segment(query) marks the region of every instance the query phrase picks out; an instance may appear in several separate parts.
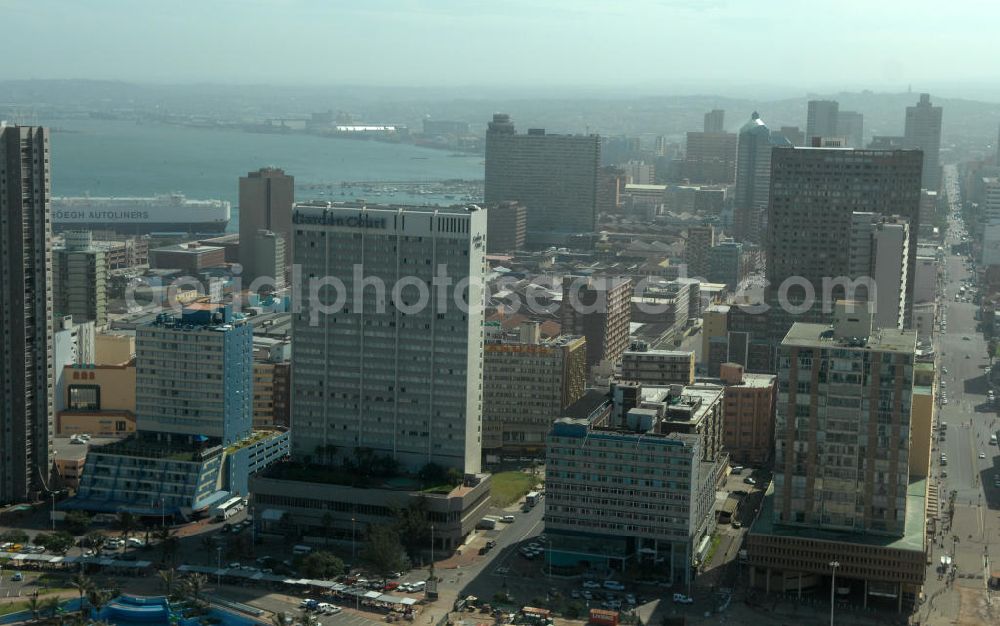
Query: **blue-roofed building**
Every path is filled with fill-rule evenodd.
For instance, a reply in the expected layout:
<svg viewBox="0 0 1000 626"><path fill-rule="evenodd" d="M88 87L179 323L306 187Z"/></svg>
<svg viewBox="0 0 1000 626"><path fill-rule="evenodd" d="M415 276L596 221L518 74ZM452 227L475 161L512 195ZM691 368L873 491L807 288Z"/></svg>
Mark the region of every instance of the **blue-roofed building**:
<svg viewBox="0 0 1000 626"><path fill-rule="evenodd" d="M125 440L89 450L76 498L64 503L65 508L104 512L126 509L140 515L196 516L231 494L247 495L249 477L289 453L289 434L283 431L252 431L252 327L246 319L224 304L196 303L185 308L181 316L159 315L153 322L137 329L136 355L136 434Z"/></svg>

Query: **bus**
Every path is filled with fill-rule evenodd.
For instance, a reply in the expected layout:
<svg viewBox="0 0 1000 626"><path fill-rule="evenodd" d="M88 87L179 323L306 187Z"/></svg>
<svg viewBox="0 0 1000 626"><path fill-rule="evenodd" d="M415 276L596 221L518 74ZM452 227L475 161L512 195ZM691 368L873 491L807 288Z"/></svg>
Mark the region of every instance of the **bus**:
<svg viewBox="0 0 1000 626"><path fill-rule="evenodd" d="M213 516L216 521L223 521L235 515L244 508L244 499L240 496L236 496L222 502L213 509L214 514Z"/></svg>
<svg viewBox="0 0 1000 626"><path fill-rule="evenodd" d="M540 498L540 494L536 491L531 491L526 495L525 500L525 504L529 507L534 507L538 502Z"/></svg>

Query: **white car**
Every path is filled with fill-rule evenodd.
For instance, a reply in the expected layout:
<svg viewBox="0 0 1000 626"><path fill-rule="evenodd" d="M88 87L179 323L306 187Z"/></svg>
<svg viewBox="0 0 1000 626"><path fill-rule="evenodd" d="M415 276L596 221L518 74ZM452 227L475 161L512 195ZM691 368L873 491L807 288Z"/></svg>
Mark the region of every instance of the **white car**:
<svg viewBox="0 0 1000 626"><path fill-rule="evenodd" d="M691 604L694 602L693 598L684 594L680 593L674 593L673 596L673 601L676 603L687 604Z"/></svg>
<svg viewBox="0 0 1000 626"><path fill-rule="evenodd" d="M606 589L614 591L625 591L625 586L621 583L614 580L605 580L602 586Z"/></svg>
<svg viewBox="0 0 1000 626"><path fill-rule="evenodd" d="M980 452L978 456L979 459L985 459L986 457L985 453L984 452Z"/></svg>
<svg viewBox="0 0 1000 626"><path fill-rule="evenodd" d="M585 580L582 584L583 588L588 589L598 589L602 586L598 582L591 580Z"/></svg>
<svg viewBox="0 0 1000 626"><path fill-rule="evenodd" d="M504 515L501 519L502 522L507 523L512 523L516 520L514 515Z"/></svg>

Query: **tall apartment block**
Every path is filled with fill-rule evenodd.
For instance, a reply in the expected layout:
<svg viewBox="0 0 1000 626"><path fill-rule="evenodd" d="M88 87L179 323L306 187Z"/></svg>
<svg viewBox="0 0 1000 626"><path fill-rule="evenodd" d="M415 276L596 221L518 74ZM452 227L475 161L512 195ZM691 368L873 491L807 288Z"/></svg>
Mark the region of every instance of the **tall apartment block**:
<svg viewBox="0 0 1000 626"><path fill-rule="evenodd" d="M745 373L741 364L723 363L720 368L720 378L724 387L723 428L723 440L726 451L730 454L731 464L739 463L759 467L765 466L770 460L773 448L777 389L777 379L776 375Z"/></svg>
<svg viewBox="0 0 1000 626"><path fill-rule="evenodd" d="M688 132L686 136L686 149L684 161L682 165L682 175L692 183L701 184L733 184L735 177L737 142L737 135L733 133L717 132Z"/></svg>
<svg viewBox="0 0 1000 626"><path fill-rule="evenodd" d="M934 191L939 191L941 182L941 169L939 161L942 121L942 107L931 105L929 93L922 93L917 104L906 109L904 139L907 147L921 150L924 156L922 178L922 187Z"/></svg>
<svg viewBox="0 0 1000 626"><path fill-rule="evenodd" d="M778 374L779 391L776 426L774 479L746 541L751 586L771 591L794 592L806 586L828 583L831 561L838 561L837 583L863 594L893 598L900 609L919 593L926 571L926 480L910 480L911 416L916 335L913 331L874 329L863 303L839 302L833 325L796 323L781 343Z"/></svg>
<svg viewBox="0 0 1000 626"><path fill-rule="evenodd" d="M837 136L843 138L846 142L846 147L858 149L864 147L864 137L863 114L853 111L838 111L837 122Z"/></svg>
<svg viewBox="0 0 1000 626"><path fill-rule="evenodd" d="M165 515L174 518L187 519L205 515L211 506L235 495L249 496L249 477L288 455L290 438L287 432L253 431L252 327L247 318L233 313L230 305L196 301L185 308L179 317L164 312L151 323L136 330L135 407L137 433L127 439L89 449L77 496L60 504L63 509L105 513L125 510L141 516Z"/></svg>
<svg viewBox="0 0 1000 626"><path fill-rule="evenodd" d="M539 453L544 453L545 438L555 420L563 415L562 410L583 397L587 383L586 340L582 337L565 335L549 340L539 339L537 325L522 327L527 333L515 340L486 341L484 357L483 449L518 450Z"/></svg>
<svg viewBox="0 0 1000 626"><path fill-rule="evenodd" d="M677 585L691 582L694 570L705 552L698 550L714 527L715 488L720 477L719 446L712 439L717 433L722 403L722 387L711 385L656 387L629 383L612 389L612 411L597 413L587 418L564 418L557 421L548 437L547 453L545 525L552 546L548 556L552 567L574 569L583 564L622 570L641 564Z"/></svg>
<svg viewBox="0 0 1000 626"><path fill-rule="evenodd" d="M839 104L835 101L827 100L810 100L807 105L807 118L805 138L805 145L810 146L816 137L838 137Z"/></svg>
<svg viewBox="0 0 1000 626"><path fill-rule="evenodd" d="M39 127L6 126L0 123L0 330L0 435L0 503L28 500L46 489L50 466L54 403L53 307L51 285L50 161L48 131Z"/></svg>
<svg viewBox="0 0 1000 626"><path fill-rule="evenodd" d="M734 199L734 236L739 241L760 243L767 231L767 210L770 185L771 157L772 150L777 146L791 146L790 142L780 134L772 133L755 110L748 122L739 130L738 139L735 194Z"/></svg>
<svg viewBox="0 0 1000 626"><path fill-rule="evenodd" d="M685 243L684 255L687 266L687 276L707 278L710 270L710 258L711 250L715 243L715 228L711 225L701 225L688 227Z"/></svg>
<svg viewBox="0 0 1000 626"><path fill-rule="evenodd" d="M725 132L724 123L725 111L720 109L714 109L704 114L704 132L709 133L720 133Z"/></svg>
<svg viewBox="0 0 1000 626"><path fill-rule="evenodd" d="M867 211L887 216L900 216L908 221L910 233L919 232L920 177L922 154L915 150L854 150L831 148L777 148L772 155L769 232L766 276L772 290L777 290L786 279L808 283L818 301L824 293L824 278L831 279L850 276L850 242L853 214L857 211ZM907 301L912 302L912 270L915 266L916 246L910 246L908 260ZM832 293L832 301L846 297L846 288L842 285L830 285L825 289ZM794 287L789 290L789 298L796 301L804 292L802 288Z"/></svg>
<svg viewBox="0 0 1000 626"><path fill-rule="evenodd" d="M517 201L503 201L487 207L487 252L494 254L504 254L524 249L527 230L527 207Z"/></svg>
<svg viewBox="0 0 1000 626"><path fill-rule="evenodd" d="M562 331L567 334L581 335L586 338L588 368L603 364L613 366L628 346L631 311L632 281L628 279L617 277L595 277L563 276L563 297L561 307Z"/></svg>
<svg viewBox="0 0 1000 626"><path fill-rule="evenodd" d="M531 245L563 244L570 235L593 232L596 228L598 193L598 171L600 164L600 138L596 135L567 135L547 134L544 129L530 129L524 134L517 134L509 115L495 114L487 130L484 200L489 205L504 201L517 201L527 207L527 241Z"/></svg>
<svg viewBox="0 0 1000 626"><path fill-rule="evenodd" d="M265 167L247 174L239 179L239 213L240 259L244 267L244 284L248 285L255 276L247 274L258 264L253 260L259 256L256 250L258 231L270 231L284 240L285 253L284 266L289 269L292 265L293 249L291 222L291 213L294 200L294 178L278 168Z"/></svg>
<svg viewBox="0 0 1000 626"><path fill-rule="evenodd" d="M470 474L480 472L483 363L482 291L487 221L486 212L475 207L450 208L367 206L348 203L298 203L294 210L296 259L305 277L334 277L344 283L344 306L329 313L331 300L307 299L293 321L293 407L294 451L297 456L313 455L318 446L336 445L342 455L350 455L355 448L368 448L398 460L403 467L416 471L429 462ZM422 300L418 282L429 288L440 271L451 281L441 294L435 286L432 296ZM376 295L376 282L387 286L381 300Z"/></svg>
<svg viewBox="0 0 1000 626"><path fill-rule="evenodd" d="M68 230L64 233L65 245L53 249L53 308L57 316L70 315L76 323L93 321L98 328L107 324L107 283L108 269L107 256L104 249L93 245L91 231Z"/></svg>
<svg viewBox="0 0 1000 626"><path fill-rule="evenodd" d="M907 307L907 286L909 247L913 244L907 221L903 218L887 217L867 212L855 212L852 216L852 228L850 242L850 263L849 276L854 280L870 280L873 291L866 289L854 295L869 302L874 315L875 328L902 328Z"/></svg>

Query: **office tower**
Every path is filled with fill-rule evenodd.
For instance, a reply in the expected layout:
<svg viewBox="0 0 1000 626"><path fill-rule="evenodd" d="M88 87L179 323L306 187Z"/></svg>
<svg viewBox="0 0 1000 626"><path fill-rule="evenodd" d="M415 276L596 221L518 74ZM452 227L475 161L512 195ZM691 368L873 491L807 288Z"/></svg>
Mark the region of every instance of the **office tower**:
<svg viewBox="0 0 1000 626"><path fill-rule="evenodd" d="M618 213L621 207L621 194L628 180L623 169L615 166L604 166L599 169L598 176L598 192L597 209L599 213Z"/></svg>
<svg viewBox="0 0 1000 626"><path fill-rule="evenodd" d="M919 212L921 153L915 150L898 150L888 151L803 148L777 148L772 155L769 232L766 276L771 290L778 290L784 281L791 279L788 298L798 302L808 288L812 290L816 301L843 299L846 294L844 285L824 284L824 278L833 279L849 276L851 216L856 211L867 211L889 216L900 216L908 220L910 233L919 232ZM910 246L907 266L912 274L917 246ZM911 302L912 276L907 277L907 302Z"/></svg>
<svg viewBox="0 0 1000 626"><path fill-rule="evenodd" d="M775 492L774 523L812 528L902 536L906 518L906 499L909 473L910 421L916 332L893 329L873 330L870 315L862 303L838 302L834 326L796 323L782 342L779 354L779 393L775 439ZM811 489L801 488L807 481L813 485Z"/></svg>
<svg viewBox="0 0 1000 626"><path fill-rule="evenodd" d="M617 569L637 564L677 585L689 583L696 569L690 566L699 559L699 546L713 527L716 482L720 472L723 387L713 384L657 386L625 382L613 384L609 399L600 410L558 420L549 433L547 451L545 524L553 561L566 565L590 564ZM657 479L669 466L670 480ZM587 466L599 471L579 471Z"/></svg>
<svg viewBox="0 0 1000 626"><path fill-rule="evenodd" d="M655 165L643 161L631 160L620 165L621 169L623 169L630 184L650 185L655 183Z"/></svg>
<svg viewBox="0 0 1000 626"><path fill-rule="evenodd" d="M507 114L495 114L486 134L485 203L490 204L506 201L517 201L527 207L527 241L531 245L563 244L570 235L593 232L596 226L598 191L598 171L601 153L600 138L596 135L564 135L546 134L545 129L529 129L526 134L517 134L513 123Z"/></svg>
<svg viewBox="0 0 1000 626"><path fill-rule="evenodd" d="M805 139L806 137L805 132L797 126L781 126L777 133L786 138L791 145L797 147L803 147L806 143Z"/></svg>
<svg viewBox="0 0 1000 626"><path fill-rule="evenodd" d="M668 386L673 384L690 385L694 383L695 375L695 355L694 351L666 350L650 350L643 346L635 346L641 349L631 349L624 352L621 361L621 372L619 378L625 381L634 381L645 385L662 386Z"/></svg>
<svg viewBox="0 0 1000 626"><path fill-rule="evenodd" d="M630 279L615 277L597 277L563 276L563 296L561 306L562 332L567 334L582 335L586 338L588 368L604 363L613 366L628 346L631 309L632 284Z"/></svg>
<svg viewBox="0 0 1000 626"><path fill-rule="evenodd" d="M852 218L849 277L854 280L872 280L874 292L859 293L855 296L864 298L872 309L875 328L902 328L907 307L906 284L908 274L909 246L913 244L907 221L902 218L888 217L868 212L854 212Z"/></svg>
<svg viewBox="0 0 1000 626"><path fill-rule="evenodd" d="M54 390L53 411L57 413L66 407L68 402L65 386L66 377L64 368L69 365L85 365L95 363L96 345L95 338L96 334L94 322L84 322L75 324L71 316L64 316L55 318L53 328L53 354Z"/></svg>
<svg viewBox="0 0 1000 626"><path fill-rule="evenodd" d="M0 503L30 499L46 489L50 466L53 411L53 313L51 284L50 165L48 130L38 127L7 126L0 123L0 303L0 415Z"/></svg>
<svg viewBox="0 0 1000 626"><path fill-rule="evenodd" d="M759 374L745 373L743 366L731 363L722 363L719 376L724 386L723 431L724 446L731 458L731 463L737 463L758 467L764 466L769 462L773 448L777 387L777 376L770 374Z"/></svg>
<svg viewBox="0 0 1000 626"><path fill-rule="evenodd" d="M103 327L107 322L107 283L108 265L105 250L93 245L91 231L65 231L65 245L53 249L53 307L56 316L70 315L76 323L93 321L97 327Z"/></svg>
<svg viewBox="0 0 1000 626"><path fill-rule="evenodd" d="M855 148L862 148L864 135L863 126L863 114L852 111L839 111L837 119L837 136L845 139L847 143L846 147Z"/></svg>
<svg viewBox="0 0 1000 626"><path fill-rule="evenodd" d="M249 251L250 257L243 256L244 270L248 275L243 278L242 285L244 289L250 288L255 279L263 278L256 292L279 290L285 287L287 248L288 243L284 236L269 230L259 230L254 235L253 243Z"/></svg>
<svg viewBox="0 0 1000 626"><path fill-rule="evenodd" d="M906 108L904 137L907 147L921 150L924 155L922 181L922 187L937 192L940 188L941 174L939 159L942 122L942 108L938 106L931 106L929 93L922 93L917 105Z"/></svg>
<svg viewBox="0 0 1000 626"><path fill-rule="evenodd" d="M814 137L839 137L838 128L839 105L836 101L826 100L810 100L808 103L805 141L806 145L811 145Z"/></svg>
<svg viewBox="0 0 1000 626"><path fill-rule="evenodd" d="M684 251L688 277L698 277L707 278L710 270L710 257L712 248L715 244L715 228L711 224L688 227Z"/></svg>
<svg viewBox="0 0 1000 626"><path fill-rule="evenodd" d="M335 308L332 298L307 298L293 321L293 408L294 454L300 458L314 453L318 446L337 446L339 456L351 457L356 449L365 448L397 460L404 469L417 471L429 462L470 475L480 472L483 364L482 293L487 214L476 207L460 208L366 206L345 203L298 203L294 210L296 262L302 266L303 276L335 279L343 282L343 305ZM449 283L434 282L443 271ZM385 286L385 292L377 297L377 283Z"/></svg>
<svg viewBox="0 0 1000 626"><path fill-rule="evenodd" d="M734 199L734 235L737 240L760 243L766 231L768 198L770 185L771 153L774 146L790 146L790 142L783 136L771 132L755 110L748 121L740 130L738 136L736 183Z"/></svg>
<svg viewBox="0 0 1000 626"><path fill-rule="evenodd" d="M524 249L527 229L527 208L521 203L514 201L503 201L487 207L487 252L493 254L505 254Z"/></svg>
<svg viewBox="0 0 1000 626"><path fill-rule="evenodd" d="M725 184L732 184L735 178L736 153L737 149L737 135L733 133L724 133L688 132L686 136L686 151L681 174L692 183Z"/></svg>
<svg viewBox="0 0 1000 626"><path fill-rule="evenodd" d="M261 230L270 231L284 238L285 244L285 267L291 269L293 256L291 226L291 212L294 201L294 178L278 168L265 167L241 177L239 183L239 213L240 259L244 267L243 281L246 286L257 276L247 274L247 266L252 266L255 253L256 234Z"/></svg>
<svg viewBox="0 0 1000 626"><path fill-rule="evenodd" d="M197 436L212 437L228 446L249 434L252 426L252 326L247 319L233 314L228 305L194 303L186 307L180 319L164 313L152 323L138 328L136 337L137 365L137 426L140 431L165 435L166 440L190 441Z"/></svg>
<svg viewBox="0 0 1000 626"><path fill-rule="evenodd" d="M714 109L704 114L704 127L703 129L705 133L725 133L724 122L725 111L720 109Z"/></svg>
<svg viewBox="0 0 1000 626"><path fill-rule="evenodd" d="M538 325L529 323L521 327L521 336L514 338L501 338L487 341L484 354L483 429L483 448L489 450L501 449L544 454L545 438L555 420L563 416L563 410L581 398L585 392L588 372L586 360L586 340L582 337L566 335L546 340L540 338Z"/></svg>

